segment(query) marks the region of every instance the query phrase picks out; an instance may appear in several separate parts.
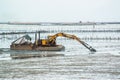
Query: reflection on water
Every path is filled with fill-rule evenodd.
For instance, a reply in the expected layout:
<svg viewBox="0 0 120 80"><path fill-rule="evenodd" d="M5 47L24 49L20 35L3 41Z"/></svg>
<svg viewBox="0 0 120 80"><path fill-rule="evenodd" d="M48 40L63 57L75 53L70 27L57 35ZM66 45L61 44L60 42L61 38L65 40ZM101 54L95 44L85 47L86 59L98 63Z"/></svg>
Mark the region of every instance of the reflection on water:
<svg viewBox="0 0 120 80"><path fill-rule="evenodd" d="M120 79L119 73L120 75L119 59L120 61L119 55L115 56L108 53L104 53L103 55L99 54L82 55L72 55L74 56L69 55L67 56L53 57L35 58L23 59L9 60L0 62L0 76L1 80L3 79L16 80L20 79L31 80L39 79L42 80L46 80L50 79L54 80L58 79L59 80L70 80L68 79L76 80L83 79L81 80L86 80L101 79L105 80L108 79L108 80L111 79L115 80L116 79Z"/></svg>

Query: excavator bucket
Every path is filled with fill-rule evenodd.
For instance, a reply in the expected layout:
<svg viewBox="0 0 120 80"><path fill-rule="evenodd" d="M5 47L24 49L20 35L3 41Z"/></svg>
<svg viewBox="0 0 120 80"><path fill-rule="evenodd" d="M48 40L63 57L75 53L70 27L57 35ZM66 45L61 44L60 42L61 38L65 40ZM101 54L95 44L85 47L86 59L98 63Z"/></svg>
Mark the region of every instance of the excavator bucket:
<svg viewBox="0 0 120 80"><path fill-rule="evenodd" d="M91 47L90 50L92 52L96 52L96 50L95 49Z"/></svg>
<svg viewBox="0 0 120 80"><path fill-rule="evenodd" d="M82 41L80 41L80 43L92 52L96 52L96 49L92 48L91 46L86 43Z"/></svg>

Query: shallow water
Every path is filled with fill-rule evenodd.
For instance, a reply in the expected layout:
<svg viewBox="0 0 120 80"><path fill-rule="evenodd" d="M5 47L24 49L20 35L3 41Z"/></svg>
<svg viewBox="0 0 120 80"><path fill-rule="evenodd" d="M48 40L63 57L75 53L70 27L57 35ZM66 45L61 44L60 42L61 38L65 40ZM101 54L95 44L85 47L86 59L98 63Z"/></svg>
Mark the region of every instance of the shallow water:
<svg viewBox="0 0 120 80"><path fill-rule="evenodd" d="M22 34L18 35L12 35L14 36L8 35L4 37L6 37L12 38L10 39L4 38L0 39L0 65L0 80L49 80L75 80L97 80L95 79L102 80L120 80L120 40L107 40L109 39L103 40L96 40L88 39L83 41L87 42L90 45L98 51L94 53L93 53L88 50L76 41L75 40L71 40L64 38L58 38L57 41L58 44L61 44L65 46L65 51L57 52L50 52L44 51L46 52L34 51L14 51L9 49L9 46L12 41L17 38L23 35L20 35ZM60 54L64 54L64 56L43 57L34 58L20 59L12 59L10 55L10 54L14 53L33 53L31 54L38 53L49 53ZM81 37L85 37L87 38L92 36L92 38L96 37L100 38L99 37L103 38L104 37L114 37L118 38L120 33L113 32L107 33L88 33L90 34L86 33L71 32L71 34L74 34L81 38ZM96 29L120 29L120 26L118 25L108 25L106 26L100 25L95 28ZM70 26L72 30L73 29L93 29L93 27L91 26L83 26L81 27L77 26L77 28L73 26ZM13 29L18 30L18 28L16 28L16 26L9 27L4 25L6 27L2 28L0 27L1 30L5 31L5 30L9 31L8 28L12 30ZM48 35L49 33L45 33L40 37L44 38L44 35ZM48 26L46 30L51 30L54 28L50 28ZM34 30L34 28L32 27L27 27L27 29L33 28L31 29ZM19 29L23 29L24 28L19 26ZM61 29L60 27L59 30L63 29L61 25ZM42 28L40 27L36 27L37 29ZM31 35L33 39L33 37L35 35ZM54 34L55 33L50 33L50 34ZM64 29L66 29L69 27L67 26L68 27Z"/></svg>
<svg viewBox="0 0 120 80"><path fill-rule="evenodd" d="M69 55L54 57L47 57L37 58L19 59L12 59L4 60L0 61L0 79L3 80L24 80L22 79L29 80L49 80L47 79L52 80L80 80L78 79L87 80L92 80L96 79L105 80L115 80L120 79L120 59L120 55L114 55L110 53L97 53L95 54L85 54L73 55Z"/></svg>

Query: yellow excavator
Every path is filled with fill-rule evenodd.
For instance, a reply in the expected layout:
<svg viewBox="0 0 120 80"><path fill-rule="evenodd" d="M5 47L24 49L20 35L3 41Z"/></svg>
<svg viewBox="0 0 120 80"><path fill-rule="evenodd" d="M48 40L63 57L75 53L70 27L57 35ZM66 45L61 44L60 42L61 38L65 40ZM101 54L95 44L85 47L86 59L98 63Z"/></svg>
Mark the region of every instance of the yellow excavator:
<svg viewBox="0 0 120 80"><path fill-rule="evenodd" d="M11 49L18 50L38 50L45 51L43 50L47 51L51 51L50 50L54 51L55 49L55 51L57 50L61 50L65 47L61 45L57 45L56 42L56 38L59 37L64 37L76 40L92 52L96 52L96 50L86 43L79 38L74 35L72 35L64 33L58 33L54 35L48 36L48 38L46 39L40 39L40 30L39 32L35 33L35 42L33 43L30 42L31 38L27 35L28 36L24 36L18 39L13 42L12 41ZM19 42L16 44L16 43L18 40ZM27 41L23 40L26 39L27 39ZM39 37L38 39L36 38ZM38 33L38 35L36 34Z"/></svg>
<svg viewBox="0 0 120 80"><path fill-rule="evenodd" d="M56 38L59 37L64 37L76 40L88 49L93 52L96 52L96 50L86 43L79 38L77 36L64 33L57 33L57 34L49 36L48 35L48 39L40 39L36 40L35 44L37 45L35 46L56 46ZM40 33L39 34L40 36Z"/></svg>

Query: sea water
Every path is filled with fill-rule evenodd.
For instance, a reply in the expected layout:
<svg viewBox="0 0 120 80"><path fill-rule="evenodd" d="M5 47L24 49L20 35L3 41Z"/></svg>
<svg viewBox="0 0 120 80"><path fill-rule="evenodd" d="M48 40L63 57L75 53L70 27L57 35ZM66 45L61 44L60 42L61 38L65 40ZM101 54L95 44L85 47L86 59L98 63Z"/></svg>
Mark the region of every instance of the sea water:
<svg viewBox="0 0 120 80"><path fill-rule="evenodd" d="M119 29L120 31L120 25L118 24L95 25L89 25L69 26L62 26L58 25L54 26L50 26L30 25L14 25L0 24L0 33L7 32L20 32L27 31L25 32L33 31L37 31L41 30L50 31L47 33L41 33L41 37L42 39L47 38L48 35L53 35L57 33L62 32L77 36L78 37L82 40L90 45L98 51L96 52L91 52L78 42L76 40L60 37L57 38L57 44L60 44L65 46L65 51L59 51L61 52L55 51L49 53L57 53L64 54L64 56L44 57L37 58L17 59L12 59L10 55L10 54L15 53L22 53L25 51L18 51L10 50L10 46L11 42L24 35L26 34L20 34L4 35L0 35L0 80L51 80L97 80L95 79L102 80L119 80L120 78L120 50L120 34ZM25 53L48 53L50 52L44 51L46 52L36 51L29 51ZM28 34L32 37L32 42L34 42L35 34ZM98 31L99 32L94 32L94 31ZM115 31L113 32L110 31Z"/></svg>

